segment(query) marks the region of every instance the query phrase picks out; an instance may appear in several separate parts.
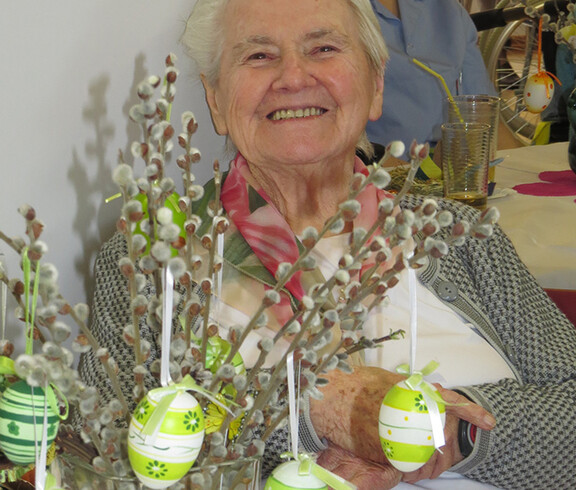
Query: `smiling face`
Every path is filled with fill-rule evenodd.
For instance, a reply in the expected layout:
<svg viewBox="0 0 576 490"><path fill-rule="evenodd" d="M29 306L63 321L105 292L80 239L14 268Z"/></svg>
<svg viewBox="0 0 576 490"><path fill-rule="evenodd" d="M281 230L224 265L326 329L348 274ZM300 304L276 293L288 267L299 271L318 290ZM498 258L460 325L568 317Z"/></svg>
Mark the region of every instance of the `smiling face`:
<svg viewBox="0 0 576 490"><path fill-rule="evenodd" d="M214 87L204 82L214 124L219 134L228 134L249 163L262 169L280 164L306 164L322 162L340 162L345 158L352 158L358 141L367 121L379 118L381 111L383 82L381 76L372 69L359 38L356 19L346 0L230 0L223 19L225 36L218 80Z"/></svg>

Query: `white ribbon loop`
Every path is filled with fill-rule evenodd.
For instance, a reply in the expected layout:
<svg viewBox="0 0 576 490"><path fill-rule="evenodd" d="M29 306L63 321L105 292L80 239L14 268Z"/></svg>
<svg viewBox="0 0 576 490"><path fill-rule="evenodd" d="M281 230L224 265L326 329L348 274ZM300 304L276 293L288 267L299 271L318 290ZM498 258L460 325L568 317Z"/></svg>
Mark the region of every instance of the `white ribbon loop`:
<svg viewBox="0 0 576 490"><path fill-rule="evenodd" d="M422 391L423 398L426 404L429 413L433 437L434 444L435 448L441 452L439 448L445 445L444 426L441 416L438 404L435 400L426 393L426 391Z"/></svg>
<svg viewBox="0 0 576 490"><path fill-rule="evenodd" d="M297 398L297 393L299 393L299 387L296 388L294 368L294 353L290 352L287 358L287 375L288 391L289 413L289 423L291 439L291 447L294 460L298 458L299 418L298 420L299 412L299 404Z"/></svg>
<svg viewBox="0 0 576 490"><path fill-rule="evenodd" d="M163 297L162 320L161 356L161 369L160 378L161 386L166 387L171 384L172 380L170 374L170 349L172 326L172 316L174 289L174 278L169 266L165 266L163 270Z"/></svg>

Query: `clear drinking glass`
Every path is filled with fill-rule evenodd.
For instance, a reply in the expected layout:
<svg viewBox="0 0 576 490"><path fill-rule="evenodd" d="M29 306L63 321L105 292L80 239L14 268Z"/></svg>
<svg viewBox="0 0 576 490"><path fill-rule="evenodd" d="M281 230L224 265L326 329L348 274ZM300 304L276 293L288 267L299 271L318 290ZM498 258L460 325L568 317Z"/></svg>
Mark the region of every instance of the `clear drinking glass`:
<svg viewBox="0 0 576 490"><path fill-rule="evenodd" d="M490 125L483 123L461 123L447 123L442 126L442 162L444 189L445 197L463 202L474 207L482 208L486 205L488 190L489 151L490 131Z"/></svg>
<svg viewBox="0 0 576 490"><path fill-rule="evenodd" d="M453 97L453 101L447 99L448 113L448 122L456 122L485 123L490 125L489 158L489 162L495 161L498 148L498 128L501 99L497 96L481 95L461 95ZM495 167L489 167L489 183L495 182Z"/></svg>

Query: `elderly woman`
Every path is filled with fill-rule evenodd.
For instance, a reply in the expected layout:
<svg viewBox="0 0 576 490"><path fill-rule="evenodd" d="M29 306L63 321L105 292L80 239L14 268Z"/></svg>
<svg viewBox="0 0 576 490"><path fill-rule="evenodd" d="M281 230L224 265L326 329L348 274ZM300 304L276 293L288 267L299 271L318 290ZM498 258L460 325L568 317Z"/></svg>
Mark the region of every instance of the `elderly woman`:
<svg viewBox="0 0 576 490"><path fill-rule="evenodd" d="M323 399L304 407L300 432L306 450L321 451L320 462L358 484L359 488L402 488L421 479L428 489L438 477L436 488L573 488L576 466L573 403L576 396L576 331L545 295L517 257L510 242L498 228L487 242L470 240L441 259L430 259L418 275L419 318L418 359L438 359L441 368L435 375L444 398L455 405L447 407L446 446L417 472L402 474L387 463L380 447L376 419L383 396L401 377L391 371L409 358L409 339L387 343L383 348L365 352L365 365L356 365L352 375L333 370ZM364 132L366 123L381 116L386 52L369 0L198 0L188 21L183 41L198 66L215 128L238 149L222 187L221 200L231 224L224 242L224 281L219 309L220 323L238 324L251 315L274 278L277 266L297 250L298 237L307 226L321 227L347 197L351 176L364 165L356 155L358 149L371 153ZM391 290L391 306L375 309L364 326L366 336L377 337L393 328L406 328L409 309L405 272L401 274L400 284ZM350 223L341 234L321 239L316 255L320 273L331 275L356 223ZM279 328L297 305L303 285L297 281L287 285L292 301L281 304L270 319L270 329ZM107 329L98 323L106 314L98 304L113 303L114 289L103 283L98 287L94 315L96 329ZM476 217L476 210L443 200L440 205L460 219ZM370 188L359 221L376 210L378 193ZM410 196L400 206L410 210L422 201ZM205 201L213 199L214 186L207 183ZM107 267L105 256L97 264L103 271Z"/></svg>
<svg viewBox="0 0 576 490"><path fill-rule="evenodd" d="M401 475L385 466L375 427L360 422L358 413L370 413L375 418L384 393L399 378L387 370L408 359L407 341L389 343L382 349L366 353L366 362L376 367L357 367L353 376L335 372L321 402L313 403L308 415L318 436L330 445L322 460L336 468L353 453L381 464L389 484L436 477L449 468L474 479L509 488L574 485L574 461L564 462L573 431L561 426L571 420L570 402L576 394L576 363L572 354L576 341L575 329L540 290L517 257L509 241L499 232L485 244L472 241L440 261L431 261L420 275L419 357L434 356L442 365L437 380L460 391L443 390L443 396L456 404L465 400L462 394L475 403L450 408L446 428L447 446L416 474ZM358 147L366 149L364 131L366 122L380 117L384 85L383 76L386 52L369 0L198 0L182 39L199 68L217 133L225 135L239 149L223 188L223 204L230 218L260 260L274 272L274 260L267 261L266 248L279 239L293 240L308 226L320 227L346 197L350 180L358 160L354 155ZM392 289L391 308L366 326L368 333L378 334L379 329L406 325L407 297L401 287ZM255 294L254 279L243 278L250 285L244 290L239 285L225 301L233 310L243 310L243 295ZM345 240L337 236L326 239L319 252L329 263L343 251ZM248 217L247 203L237 197L248 189L254 190L262 197L264 205ZM480 427L473 442L456 434L462 419ZM473 211L446 203L442 204L459 216L469 216ZM368 468L356 460L349 466L359 475ZM403 205L413 208L416 200L408 198ZM536 455L535 444L547 448Z"/></svg>

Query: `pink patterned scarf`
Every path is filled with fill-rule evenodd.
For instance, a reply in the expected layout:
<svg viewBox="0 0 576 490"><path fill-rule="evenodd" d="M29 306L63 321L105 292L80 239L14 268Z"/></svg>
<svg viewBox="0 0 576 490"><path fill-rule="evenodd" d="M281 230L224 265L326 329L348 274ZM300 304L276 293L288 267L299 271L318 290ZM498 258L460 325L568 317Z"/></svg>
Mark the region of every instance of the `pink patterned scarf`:
<svg viewBox="0 0 576 490"><path fill-rule="evenodd" d="M254 189L263 200L256 209L251 209L249 182L251 174L247 161L241 154L237 154L236 158L232 161L228 175L222 187L221 198L224 209L252 250L266 268L274 275L280 263L285 262L294 263L299 255L299 251L296 237L283 216L272 203L269 197L262 188ZM354 221L354 227L361 227L368 230L377 218L379 201L390 194L369 184L356 199L361 205L362 211ZM300 301L306 293L301 282L301 273L296 273L285 286L295 298ZM354 171L368 176L368 170L357 156L354 163ZM286 319L287 312L281 315L284 322Z"/></svg>

